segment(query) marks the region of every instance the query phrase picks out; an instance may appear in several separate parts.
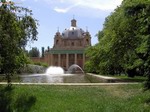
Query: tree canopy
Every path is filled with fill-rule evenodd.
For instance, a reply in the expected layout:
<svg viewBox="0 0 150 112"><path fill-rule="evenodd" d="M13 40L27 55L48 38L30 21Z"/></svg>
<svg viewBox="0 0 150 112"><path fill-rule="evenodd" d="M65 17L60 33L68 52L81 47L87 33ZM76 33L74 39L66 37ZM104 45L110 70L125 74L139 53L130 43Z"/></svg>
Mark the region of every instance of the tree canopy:
<svg viewBox="0 0 150 112"><path fill-rule="evenodd" d="M99 41L97 45L93 46L87 50L87 56L89 59L85 66L85 68L89 73L92 69L99 73L104 74L110 74L115 75L113 74L127 73L129 77L133 77L136 75L144 75L148 76L148 80L146 84L146 88L150 88L150 12L150 1L148 0L124 0L121 5L114 10L106 19L103 28L103 30L98 32L98 39ZM94 67L94 69L91 68ZM94 49L96 50L91 50Z"/></svg>
<svg viewBox="0 0 150 112"><path fill-rule="evenodd" d="M40 53L37 47L33 47L29 52L28 55L29 53L29 57L40 57Z"/></svg>
<svg viewBox="0 0 150 112"><path fill-rule="evenodd" d="M24 66L24 65L27 61L26 55L25 55L24 51L25 45L26 47L28 41L32 41L37 40L37 33L38 35L37 28L37 20L35 20L32 16L32 11L26 8L20 7L15 6L13 2L8 2L7 4L6 0L1 0L0 2L4 3L0 6L0 67L3 72L6 76L9 83L11 80L10 76L17 72L17 70Z"/></svg>

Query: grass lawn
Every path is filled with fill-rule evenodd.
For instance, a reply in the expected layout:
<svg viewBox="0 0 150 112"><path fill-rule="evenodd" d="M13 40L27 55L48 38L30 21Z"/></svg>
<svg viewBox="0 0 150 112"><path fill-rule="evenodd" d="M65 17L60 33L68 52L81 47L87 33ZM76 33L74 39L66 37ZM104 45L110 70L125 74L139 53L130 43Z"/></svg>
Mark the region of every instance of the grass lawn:
<svg viewBox="0 0 150 112"><path fill-rule="evenodd" d="M143 92L141 83L136 85L126 85L104 86L60 86L38 85L14 85L10 88L6 87L6 85L0 85L0 112L54 112L149 112L150 110L150 93L149 91Z"/></svg>
<svg viewBox="0 0 150 112"><path fill-rule="evenodd" d="M123 76L113 76L115 77L123 80L129 82L142 82L146 81L147 77L140 76L136 76L132 78L133 77Z"/></svg>

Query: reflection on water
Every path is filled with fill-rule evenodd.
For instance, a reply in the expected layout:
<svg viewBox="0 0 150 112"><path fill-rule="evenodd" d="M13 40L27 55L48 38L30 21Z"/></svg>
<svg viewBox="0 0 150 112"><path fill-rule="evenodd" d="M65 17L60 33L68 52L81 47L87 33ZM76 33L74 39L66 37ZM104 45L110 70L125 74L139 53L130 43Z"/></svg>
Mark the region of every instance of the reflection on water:
<svg viewBox="0 0 150 112"><path fill-rule="evenodd" d="M21 78L21 82L26 83L85 83L89 82L86 78L84 74L58 74L60 75L55 74L51 75L45 74L34 74L30 75L22 75Z"/></svg>

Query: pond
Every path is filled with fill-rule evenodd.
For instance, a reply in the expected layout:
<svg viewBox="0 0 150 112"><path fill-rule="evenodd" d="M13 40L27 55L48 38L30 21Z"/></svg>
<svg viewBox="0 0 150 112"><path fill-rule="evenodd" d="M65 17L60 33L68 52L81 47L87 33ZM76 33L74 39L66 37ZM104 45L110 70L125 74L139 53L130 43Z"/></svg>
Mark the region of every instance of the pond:
<svg viewBox="0 0 150 112"><path fill-rule="evenodd" d="M52 67L52 66L47 69L45 73L41 74L29 74L19 76L21 77L21 82L26 83L88 83L90 82L86 77L84 72L78 65L74 64L73 65L69 67L68 71L64 72L64 70L60 67Z"/></svg>
<svg viewBox="0 0 150 112"><path fill-rule="evenodd" d="M45 74L33 74L29 75L22 75L21 78L21 82L26 83L88 83L90 82L86 77L84 74L60 74L62 75L58 74L53 75Z"/></svg>

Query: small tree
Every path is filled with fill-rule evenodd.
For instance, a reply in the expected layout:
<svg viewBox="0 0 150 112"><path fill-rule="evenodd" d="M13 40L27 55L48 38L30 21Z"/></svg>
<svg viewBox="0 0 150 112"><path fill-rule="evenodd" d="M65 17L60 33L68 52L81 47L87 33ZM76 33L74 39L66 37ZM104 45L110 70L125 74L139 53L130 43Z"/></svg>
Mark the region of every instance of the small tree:
<svg viewBox="0 0 150 112"><path fill-rule="evenodd" d="M44 57L44 53L45 53L44 47L42 47L42 57Z"/></svg>
<svg viewBox="0 0 150 112"><path fill-rule="evenodd" d="M36 48L38 47L33 47L29 52L29 56L32 57L39 57L40 55L40 53L38 49Z"/></svg>
<svg viewBox="0 0 150 112"><path fill-rule="evenodd" d="M47 49L48 53L50 51L50 47L48 45Z"/></svg>

